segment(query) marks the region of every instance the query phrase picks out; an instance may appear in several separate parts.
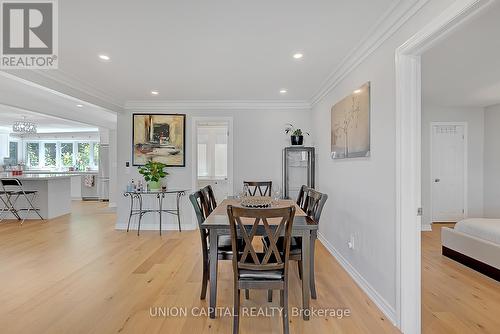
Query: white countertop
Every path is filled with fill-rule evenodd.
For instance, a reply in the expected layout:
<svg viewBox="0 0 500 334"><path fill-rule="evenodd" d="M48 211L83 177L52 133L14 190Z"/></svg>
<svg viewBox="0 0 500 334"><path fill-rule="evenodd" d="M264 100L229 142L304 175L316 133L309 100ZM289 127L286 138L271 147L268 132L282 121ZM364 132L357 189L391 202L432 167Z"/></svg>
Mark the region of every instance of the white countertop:
<svg viewBox="0 0 500 334"><path fill-rule="evenodd" d="M89 171L54 171L34 170L25 170L24 173L29 174L43 174L60 175L71 174L72 176L87 175L98 175L98 171L93 170Z"/></svg>
<svg viewBox="0 0 500 334"><path fill-rule="evenodd" d="M12 174L10 173L0 173L0 177L3 178L13 178L18 179L22 181L38 180L43 181L58 179L70 179L71 176L74 176L74 174L40 174L24 173L21 175L12 176Z"/></svg>

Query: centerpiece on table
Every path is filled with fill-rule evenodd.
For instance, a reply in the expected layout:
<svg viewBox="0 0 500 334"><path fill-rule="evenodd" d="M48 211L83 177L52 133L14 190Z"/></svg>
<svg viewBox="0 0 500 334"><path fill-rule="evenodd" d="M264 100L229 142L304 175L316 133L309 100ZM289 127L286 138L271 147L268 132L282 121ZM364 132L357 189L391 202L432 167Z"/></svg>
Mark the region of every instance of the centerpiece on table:
<svg viewBox="0 0 500 334"><path fill-rule="evenodd" d="M165 171L166 165L160 162L149 161L143 166L139 167L139 172L144 178L148 185L150 190L155 191L160 190L162 187L161 180L166 177L169 173Z"/></svg>
<svg viewBox="0 0 500 334"><path fill-rule="evenodd" d="M307 132L303 132L301 128L296 128L291 124L286 124L285 133L287 134L291 134L291 145L303 145L303 143L304 133L308 135L311 135Z"/></svg>

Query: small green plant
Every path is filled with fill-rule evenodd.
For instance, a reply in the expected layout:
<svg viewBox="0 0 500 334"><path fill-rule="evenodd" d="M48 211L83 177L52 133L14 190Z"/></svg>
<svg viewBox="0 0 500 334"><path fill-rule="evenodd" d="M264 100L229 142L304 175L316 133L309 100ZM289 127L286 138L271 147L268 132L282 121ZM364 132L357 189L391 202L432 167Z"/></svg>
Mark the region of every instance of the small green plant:
<svg viewBox="0 0 500 334"><path fill-rule="evenodd" d="M291 124L286 124L285 132L286 134L290 134L290 132L292 136L303 136L304 133L308 135L311 135L307 132L303 132L302 129L298 128L296 128Z"/></svg>
<svg viewBox="0 0 500 334"><path fill-rule="evenodd" d="M158 182L169 174L165 171L166 165L162 163L158 162L148 161L145 165L139 168L139 172L144 178L146 182Z"/></svg>

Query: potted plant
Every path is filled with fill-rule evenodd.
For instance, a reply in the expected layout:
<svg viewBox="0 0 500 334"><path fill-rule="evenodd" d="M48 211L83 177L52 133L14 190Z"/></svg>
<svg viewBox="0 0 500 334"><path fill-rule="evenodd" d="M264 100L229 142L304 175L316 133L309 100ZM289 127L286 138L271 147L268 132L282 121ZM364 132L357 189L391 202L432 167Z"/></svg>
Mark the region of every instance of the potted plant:
<svg viewBox="0 0 500 334"><path fill-rule="evenodd" d="M295 127L291 124L286 124L285 133L287 134L291 134L291 144L294 145L303 145L303 135L304 133L308 135L311 135L307 132L303 132L302 129L298 128L293 128Z"/></svg>
<svg viewBox="0 0 500 334"><path fill-rule="evenodd" d="M165 171L166 165L162 163L158 162L148 161L144 166L140 167L138 171L142 175L149 186L149 190L157 190L161 189L161 184L160 180L164 178L169 174Z"/></svg>

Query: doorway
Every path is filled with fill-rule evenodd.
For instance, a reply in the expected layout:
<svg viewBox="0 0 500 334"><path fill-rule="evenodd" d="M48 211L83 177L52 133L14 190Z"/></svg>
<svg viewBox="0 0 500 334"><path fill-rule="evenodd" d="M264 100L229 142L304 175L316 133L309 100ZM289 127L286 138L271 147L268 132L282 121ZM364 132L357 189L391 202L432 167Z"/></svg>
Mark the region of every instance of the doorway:
<svg viewBox="0 0 500 334"><path fill-rule="evenodd" d="M458 122L454 123L447 122L443 123L431 122L431 129L431 218L431 222L456 222L466 217L466 211L467 191L466 187L467 181L467 123Z"/></svg>
<svg viewBox="0 0 500 334"><path fill-rule="evenodd" d="M396 236L398 252L396 265L397 279L396 308L399 327L402 332L410 334L421 332L421 174L421 55L433 45L473 15L484 9L491 2L479 0L458 0L399 47L396 51L396 225Z"/></svg>
<svg viewBox="0 0 500 334"><path fill-rule="evenodd" d="M232 131L232 119L228 118L210 118L196 118L193 120L194 136L193 144L194 160L193 181L194 189L201 189L209 184L213 189L217 202L221 201L229 196L233 195L233 154Z"/></svg>

